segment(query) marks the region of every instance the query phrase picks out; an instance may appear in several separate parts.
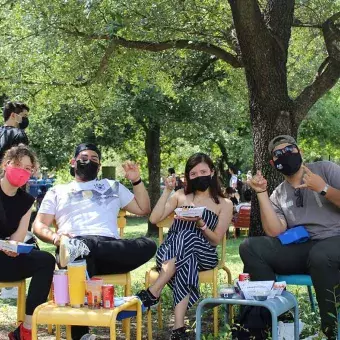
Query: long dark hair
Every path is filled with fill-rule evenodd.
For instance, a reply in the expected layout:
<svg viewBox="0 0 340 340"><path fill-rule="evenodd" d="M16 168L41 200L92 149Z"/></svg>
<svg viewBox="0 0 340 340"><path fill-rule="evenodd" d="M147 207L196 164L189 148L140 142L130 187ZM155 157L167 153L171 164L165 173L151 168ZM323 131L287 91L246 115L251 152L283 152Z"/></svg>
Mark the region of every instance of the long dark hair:
<svg viewBox="0 0 340 340"><path fill-rule="evenodd" d="M207 154L201 153L195 153L189 158L186 164L185 169L185 175L187 186L186 184L185 194L189 194L193 192L189 175L189 173L194 167L200 163L206 163L209 167L211 171L214 171L214 174L211 180L211 184L209 188L210 195L216 204L219 204L220 202L218 197L226 197L222 191L221 184L219 179L217 175L217 172L213 163L211 159Z"/></svg>

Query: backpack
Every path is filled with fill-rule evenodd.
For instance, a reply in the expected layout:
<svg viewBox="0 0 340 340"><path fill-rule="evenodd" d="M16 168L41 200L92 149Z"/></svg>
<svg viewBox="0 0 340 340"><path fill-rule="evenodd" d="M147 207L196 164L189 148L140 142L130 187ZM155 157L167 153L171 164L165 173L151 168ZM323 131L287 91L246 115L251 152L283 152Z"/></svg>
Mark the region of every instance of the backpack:
<svg viewBox="0 0 340 340"><path fill-rule="evenodd" d="M256 340L262 340L266 339L270 336L271 332L271 315L268 309L263 307L253 306L242 306L239 316L236 321L232 328L232 339L243 340L255 339Z"/></svg>

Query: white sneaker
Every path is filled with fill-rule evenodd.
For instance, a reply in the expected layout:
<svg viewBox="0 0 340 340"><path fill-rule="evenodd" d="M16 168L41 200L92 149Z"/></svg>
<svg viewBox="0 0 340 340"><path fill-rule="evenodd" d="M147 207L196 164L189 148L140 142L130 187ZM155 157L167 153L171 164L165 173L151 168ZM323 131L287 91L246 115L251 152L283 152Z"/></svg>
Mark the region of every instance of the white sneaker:
<svg viewBox="0 0 340 340"><path fill-rule="evenodd" d="M90 333L83 335L80 340L95 340L96 338L97 337L93 334L88 334Z"/></svg>
<svg viewBox="0 0 340 340"><path fill-rule="evenodd" d="M0 299L17 299L18 297L18 287L13 287L11 288L2 288L1 292Z"/></svg>
<svg viewBox="0 0 340 340"><path fill-rule="evenodd" d="M81 240L67 237L68 236L63 235L61 236L60 245L60 249L59 258L61 267L66 267L69 262L73 262L76 258L86 256L90 253L90 251L86 244Z"/></svg>

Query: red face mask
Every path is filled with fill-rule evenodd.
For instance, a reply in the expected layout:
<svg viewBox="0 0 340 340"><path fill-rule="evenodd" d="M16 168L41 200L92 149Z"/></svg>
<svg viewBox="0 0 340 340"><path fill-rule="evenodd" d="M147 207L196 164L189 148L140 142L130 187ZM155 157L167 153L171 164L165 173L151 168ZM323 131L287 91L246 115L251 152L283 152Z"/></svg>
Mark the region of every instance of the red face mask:
<svg viewBox="0 0 340 340"><path fill-rule="evenodd" d="M30 178L31 174L30 172L24 169L11 166L12 165L7 165L5 175L10 184L15 187L20 187L26 184Z"/></svg>

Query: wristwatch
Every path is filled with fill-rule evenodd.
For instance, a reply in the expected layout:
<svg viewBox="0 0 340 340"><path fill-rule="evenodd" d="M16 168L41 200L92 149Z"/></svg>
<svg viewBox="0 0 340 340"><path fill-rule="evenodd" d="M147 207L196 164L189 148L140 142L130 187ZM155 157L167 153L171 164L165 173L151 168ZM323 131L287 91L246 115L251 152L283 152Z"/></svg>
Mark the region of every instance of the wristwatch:
<svg viewBox="0 0 340 340"><path fill-rule="evenodd" d="M319 194L323 196L325 196L328 190L329 186L327 183L326 185L323 189Z"/></svg>

